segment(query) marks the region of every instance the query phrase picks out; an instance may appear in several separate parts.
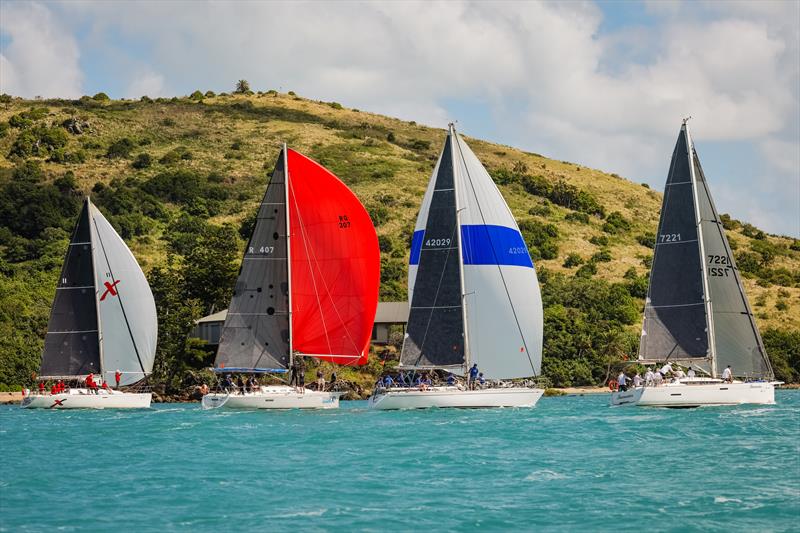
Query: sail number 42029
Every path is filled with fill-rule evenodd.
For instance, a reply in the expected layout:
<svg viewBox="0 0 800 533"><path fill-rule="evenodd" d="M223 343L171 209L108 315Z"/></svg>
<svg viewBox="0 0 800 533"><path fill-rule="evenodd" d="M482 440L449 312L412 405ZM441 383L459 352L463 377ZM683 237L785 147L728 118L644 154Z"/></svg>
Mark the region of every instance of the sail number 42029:
<svg viewBox="0 0 800 533"><path fill-rule="evenodd" d="M425 247L445 247L449 246L451 242L450 238L435 238L431 239L427 239L425 242Z"/></svg>

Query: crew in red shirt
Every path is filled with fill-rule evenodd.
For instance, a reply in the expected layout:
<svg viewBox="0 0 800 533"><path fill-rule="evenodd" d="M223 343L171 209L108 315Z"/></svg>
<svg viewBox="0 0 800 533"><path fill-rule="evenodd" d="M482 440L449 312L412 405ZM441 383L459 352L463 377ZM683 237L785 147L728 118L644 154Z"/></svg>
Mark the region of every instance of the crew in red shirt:
<svg viewBox="0 0 800 533"><path fill-rule="evenodd" d="M44 394L45 388L45 384L43 381L39 381L38 385L40 394Z"/></svg>
<svg viewBox="0 0 800 533"><path fill-rule="evenodd" d="M122 375L120 371L118 370L116 370L115 374L116 388L119 389L120 387L120 383Z"/></svg>

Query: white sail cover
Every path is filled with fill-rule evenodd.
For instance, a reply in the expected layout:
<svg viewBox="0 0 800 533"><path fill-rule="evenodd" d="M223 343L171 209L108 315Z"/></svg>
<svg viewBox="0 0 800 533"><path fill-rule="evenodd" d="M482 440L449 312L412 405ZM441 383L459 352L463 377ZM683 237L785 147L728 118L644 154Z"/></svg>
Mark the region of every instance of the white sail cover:
<svg viewBox="0 0 800 533"><path fill-rule="evenodd" d="M505 379L535 376L541 372L543 330L543 315L541 297L536 273L525 243L513 216L497 187L483 166L461 137L451 128L452 155L458 201L465 297L467 347L470 363L476 363L487 379ZM416 225L412 245L409 272L409 296L413 294L420 250L423 242L434 183L432 179L426 192ZM433 172L435 178L441 163L441 158Z"/></svg>
<svg viewBox="0 0 800 533"><path fill-rule="evenodd" d="M114 374L118 369L122 374L121 385L128 385L139 381L152 371L156 351L157 335L157 318L154 298L144 274L130 250L108 221L95 206L90 204L92 237L101 340L101 364L105 379L114 384Z"/></svg>

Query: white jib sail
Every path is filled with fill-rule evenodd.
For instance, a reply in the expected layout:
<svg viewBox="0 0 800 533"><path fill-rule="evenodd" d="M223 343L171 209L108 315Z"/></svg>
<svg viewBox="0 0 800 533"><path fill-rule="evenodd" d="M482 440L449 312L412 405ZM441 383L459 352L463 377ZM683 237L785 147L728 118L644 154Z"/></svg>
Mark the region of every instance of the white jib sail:
<svg viewBox="0 0 800 533"><path fill-rule="evenodd" d="M95 206L91 204L91 211L93 248L101 338L102 365L105 379L114 384L114 374L118 369L122 374L121 385L136 383L152 371L156 351L157 335L157 317L154 299L148 283L138 263L128 247L111 225Z"/></svg>

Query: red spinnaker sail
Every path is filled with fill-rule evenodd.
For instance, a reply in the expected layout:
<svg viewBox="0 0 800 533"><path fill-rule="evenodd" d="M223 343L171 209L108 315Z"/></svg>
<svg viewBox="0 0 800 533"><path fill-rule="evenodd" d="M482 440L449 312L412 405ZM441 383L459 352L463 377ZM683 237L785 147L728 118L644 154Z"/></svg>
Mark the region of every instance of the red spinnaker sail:
<svg viewBox="0 0 800 533"><path fill-rule="evenodd" d="M294 351L313 355L338 364L362 365L366 363L378 299L380 276L380 259L376 232L367 211L350 189L333 174L309 158L289 149L287 153L291 235L292 339Z"/></svg>

